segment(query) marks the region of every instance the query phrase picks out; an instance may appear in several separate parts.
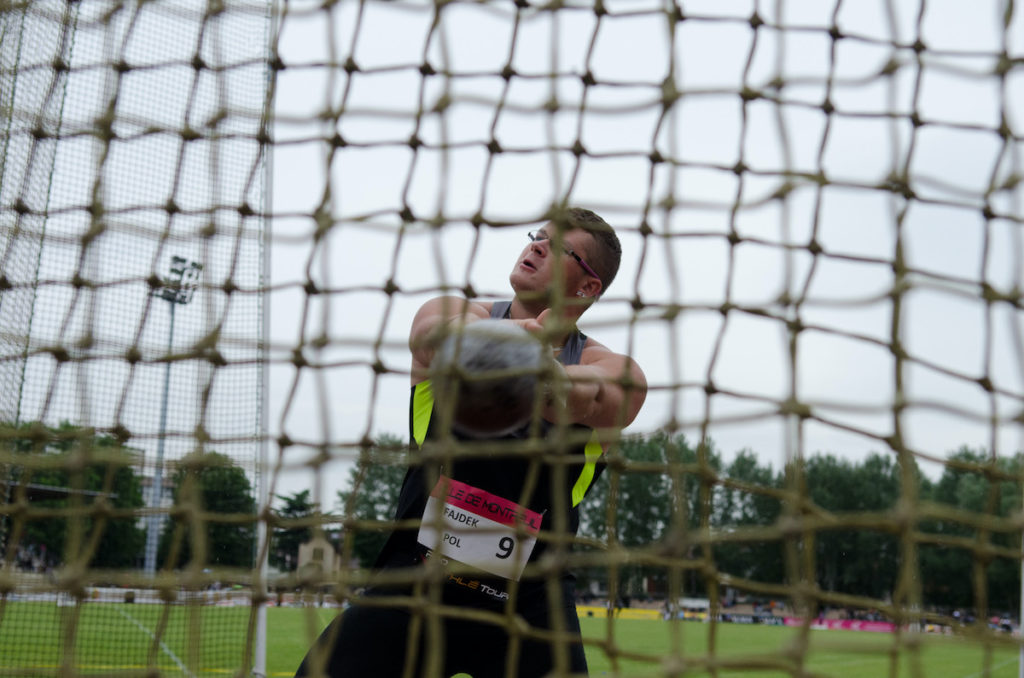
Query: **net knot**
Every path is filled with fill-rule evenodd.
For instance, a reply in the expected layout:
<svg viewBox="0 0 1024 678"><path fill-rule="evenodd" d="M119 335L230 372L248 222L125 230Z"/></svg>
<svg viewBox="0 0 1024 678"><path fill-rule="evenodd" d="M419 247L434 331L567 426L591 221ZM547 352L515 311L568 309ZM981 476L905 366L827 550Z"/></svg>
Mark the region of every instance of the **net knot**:
<svg viewBox="0 0 1024 678"><path fill-rule="evenodd" d="M71 357L68 351L62 346L57 345L46 350L53 356L53 357L56 362L63 363L70 361Z"/></svg>
<svg viewBox="0 0 1024 678"><path fill-rule="evenodd" d="M114 438L118 445L123 446L132 438L132 434L130 430L122 424L120 423L111 428L109 432Z"/></svg>
<svg viewBox="0 0 1024 678"><path fill-rule="evenodd" d="M739 93L742 100L745 102L755 101L764 97L763 93L748 86L744 86Z"/></svg>
<svg viewBox="0 0 1024 678"><path fill-rule="evenodd" d="M779 414L785 416L790 415L794 415L802 419L812 418L813 414L811 407L805 403L799 401L794 398L790 398L780 403L779 410Z"/></svg>
<svg viewBox="0 0 1024 678"><path fill-rule="evenodd" d="M214 367L222 367L227 366L228 362L220 351L215 348L206 348L203 353L203 358Z"/></svg>
<svg viewBox="0 0 1024 678"><path fill-rule="evenodd" d="M211 454L207 455L201 454L195 455L200 458L203 467L207 466L224 467L230 466L230 460L221 455ZM212 440L212 437L202 424L198 424L193 430L193 436L198 447L208 443ZM211 458L213 462L211 465Z"/></svg>
<svg viewBox="0 0 1024 678"><path fill-rule="evenodd" d="M878 188L896 193L909 200L914 198L915 194L905 176L893 173L877 187Z"/></svg>
<svg viewBox="0 0 1024 678"><path fill-rule="evenodd" d="M445 112L452 104L452 99L447 93L443 93L437 100L432 108L432 112L440 114Z"/></svg>
<svg viewBox="0 0 1024 678"><path fill-rule="evenodd" d="M663 109L670 109L678 99L682 96L675 84L674 79L671 74L663 81L661 88L661 101Z"/></svg>
<svg viewBox="0 0 1024 678"><path fill-rule="evenodd" d="M891 76L898 72L901 66L900 62L896 59L892 58L885 64L879 72L879 76Z"/></svg>

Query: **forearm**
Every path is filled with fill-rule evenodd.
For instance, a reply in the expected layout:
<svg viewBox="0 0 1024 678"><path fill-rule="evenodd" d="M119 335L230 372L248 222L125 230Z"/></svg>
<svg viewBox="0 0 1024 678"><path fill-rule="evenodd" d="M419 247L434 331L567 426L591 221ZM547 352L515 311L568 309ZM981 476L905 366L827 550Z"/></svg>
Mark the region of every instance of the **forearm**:
<svg viewBox="0 0 1024 678"><path fill-rule="evenodd" d="M580 424L594 428L624 427L632 423L645 399L647 387L645 377L634 362L621 355L599 363L564 366L558 365L546 390L549 396L545 403L544 415L547 421Z"/></svg>
<svg viewBox="0 0 1024 678"><path fill-rule="evenodd" d="M606 394L606 388L600 371L583 365L564 366L555 361L552 375L545 388L546 398L544 416L547 421L586 424L592 421L600 411Z"/></svg>
<svg viewBox="0 0 1024 678"><path fill-rule="evenodd" d="M441 340L459 326L487 317L489 312L478 304L454 297L446 297L433 300L424 306L416 316L410 336L409 345L413 358L413 368L425 368L429 366Z"/></svg>

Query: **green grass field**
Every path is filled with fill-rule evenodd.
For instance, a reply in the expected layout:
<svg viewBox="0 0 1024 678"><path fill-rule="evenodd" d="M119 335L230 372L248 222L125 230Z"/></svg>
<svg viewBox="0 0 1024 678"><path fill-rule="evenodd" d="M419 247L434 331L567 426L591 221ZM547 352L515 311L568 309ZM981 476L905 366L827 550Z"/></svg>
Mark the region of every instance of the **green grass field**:
<svg viewBox="0 0 1024 678"><path fill-rule="evenodd" d="M771 678L796 675L801 668L809 675L843 678L913 677L970 678L1016 678L1018 648L1009 642L987 649L980 643L954 637L930 635L904 637L902 647L895 651L896 635L841 631L810 631L807 652L800 652L800 630L764 626L716 625L714 660L718 672L710 672L709 625L696 622L669 623L659 621L615 620L610 630L606 619L581 619L592 675L660 676L673 666L686 669L686 676L748 677ZM59 608L51 603L7 603L0 619L0 677L56 675L65 660L76 673L95 674L137 673L154 665L166 676L234 675L242 664L249 608L215 607L202 609L148 605L88 604L81 608ZM270 678L291 676L304 654L310 637L334 617L330 610L271 607L268 616L268 671ZM60 629L75 626L73 658L65 657L64 648L69 646Z"/></svg>
<svg viewBox="0 0 1024 678"><path fill-rule="evenodd" d="M674 625L658 621L617 621L612 630L615 646L622 656L615 659L601 647L588 647L587 655L592 675L617 673L632 676L656 676L665 674L664 666L674 658L692 670L685 675L699 676L772 678L797 675L800 667L809 674L839 678L920 677L962 678L986 676L993 678L1017 678L1017 648L1008 644L987 652L979 643L970 643L961 638L932 635L903 636L904 646L892 668L896 636L891 634L844 631L809 631L807 653L799 652L801 637L800 629L726 624L717 625L714 656L719 670L714 674L708 669L710 625L697 622L686 622ZM605 620L582 619L584 637L603 640L608 634ZM910 637L918 645L915 651L907 648ZM632 658L642 654L646 659Z"/></svg>

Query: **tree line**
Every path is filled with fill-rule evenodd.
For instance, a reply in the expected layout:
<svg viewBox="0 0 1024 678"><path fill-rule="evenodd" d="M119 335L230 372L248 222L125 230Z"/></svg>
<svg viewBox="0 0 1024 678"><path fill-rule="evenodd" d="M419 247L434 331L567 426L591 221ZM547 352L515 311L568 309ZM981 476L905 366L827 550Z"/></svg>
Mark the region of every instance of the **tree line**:
<svg viewBox="0 0 1024 678"><path fill-rule="evenodd" d="M142 566L146 541L146 528L139 514L147 504L140 473L144 452L126 445L116 437L64 422L57 427L34 423L0 424L0 542L3 562L22 569L45 570L71 563L99 570L135 569ZM158 568L178 569L198 559L202 565L250 568L254 562L256 505L249 476L227 456L212 451L191 454L176 462L170 478L174 507L169 518L162 521L158 550Z"/></svg>
<svg viewBox="0 0 1024 678"><path fill-rule="evenodd" d="M706 595L713 580L758 586L792 584L795 579L812 580L822 591L883 601L915 591L926 607L1015 611L1020 589L1020 522L1024 454L994 458L984 450L962 447L948 455L937 479L922 473L913 457L874 453L856 461L821 453L776 469L745 449L726 461L710 440L696 445L683 435L654 434L624 438L604 459L602 472L582 505L578 550L630 554L615 565L580 568L582 586L614 587L631 597L677 591L682 595ZM37 423L0 426L0 531L5 562L24 566L34 560L48 567L74 561L96 569L138 568L142 561L146 531L139 515L146 502L139 473L142 453L111 436L67 424L51 428ZM385 540L402 481L412 457L400 437L385 434L364 450L326 512L312 501L309 489L276 497L269 562L283 572L298 568L298 548L319 530L364 567L370 567ZM207 452L180 459L170 477L175 506L161 531L158 561L163 568L180 568L194 562L221 567L251 567L255 557L256 504L248 475L222 454ZM689 563L676 583L662 564L666 556ZM341 523L358 528L342 532Z"/></svg>
<svg viewBox="0 0 1024 678"><path fill-rule="evenodd" d="M821 453L776 470L751 450L742 450L726 462L710 440L696 445L682 435L656 434L626 438L605 457L605 468L582 505L578 549L632 554L621 565L583 568L577 572L584 589L592 582L607 591L611 571L621 595L634 597L673 591L663 556L680 557L691 563L675 586L681 595L706 596L711 579L760 585L791 585L796 579L811 580L824 592L877 600L918 600L931 609L981 609L1004 613L1017 609L1020 586L1020 519L1024 455L994 458L986 451L962 447L947 455L940 478L934 479L921 472L912 456L872 453L857 461ZM369 568L383 543L410 457L403 457L404 444L396 436L384 436L362 454L331 508L342 517L365 527L351 535L345 550ZM306 490L282 498L281 514L298 527L276 529L272 556L279 566L313 530L309 517L318 513ZM341 547L341 532L332 533Z"/></svg>

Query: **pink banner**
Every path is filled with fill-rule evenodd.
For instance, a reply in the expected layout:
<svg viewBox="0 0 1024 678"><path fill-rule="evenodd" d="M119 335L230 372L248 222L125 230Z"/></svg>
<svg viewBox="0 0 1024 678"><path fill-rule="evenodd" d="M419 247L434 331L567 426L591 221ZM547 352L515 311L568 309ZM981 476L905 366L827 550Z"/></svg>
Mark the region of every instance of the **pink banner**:
<svg viewBox="0 0 1024 678"><path fill-rule="evenodd" d="M442 475L431 493L431 497L440 498L447 504L501 524L511 526L522 525L528 533L536 535L539 531L543 516L540 514L504 498Z"/></svg>
<svg viewBox="0 0 1024 678"><path fill-rule="evenodd" d="M878 621L850 620L843 620L828 619L824 620L813 620L810 625L812 629L845 630L876 632L894 632L896 627L892 622ZM800 618L790 617L785 617L785 626L803 626L804 620Z"/></svg>

